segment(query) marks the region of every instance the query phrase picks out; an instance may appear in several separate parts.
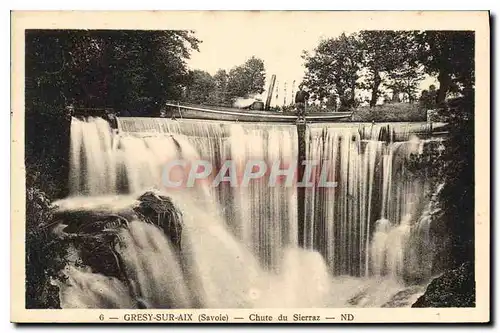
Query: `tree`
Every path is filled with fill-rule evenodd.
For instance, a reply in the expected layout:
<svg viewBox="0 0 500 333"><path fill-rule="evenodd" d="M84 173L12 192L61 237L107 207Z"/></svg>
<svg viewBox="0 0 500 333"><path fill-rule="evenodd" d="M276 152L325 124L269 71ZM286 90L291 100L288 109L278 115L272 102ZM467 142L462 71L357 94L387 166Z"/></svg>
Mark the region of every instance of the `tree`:
<svg viewBox="0 0 500 333"><path fill-rule="evenodd" d="M264 91L265 79L265 68L264 63L260 58L252 57L243 64L230 70L228 77L228 94L230 98L239 97L244 97L255 94L260 94Z"/></svg>
<svg viewBox="0 0 500 333"><path fill-rule="evenodd" d="M437 93L435 85L430 85L428 90L423 90L419 101L422 107L426 109L427 110L431 109L435 109L437 105L436 104L436 99Z"/></svg>
<svg viewBox="0 0 500 333"><path fill-rule="evenodd" d="M413 101L416 97L416 91L419 83L422 78L422 72L418 65L418 48L417 41L414 35L408 32L398 31L362 31L361 33L349 35L343 34L337 38L322 41L316 49L314 55L304 54L306 71L305 82L311 88L312 98L322 102L334 93L340 101L340 109L347 109L356 105L355 91L359 88L371 91L370 105L375 106L380 93L380 89L384 81L393 92L393 96L397 97L401 91L408 95L409 100Z"/></svg>
<svg viewBox="0 0 500 333"><path fill-rule="evenodd" d="M215 83L216 87L215 92L213 99L216 104L224 105L228 103L228 75L225 69L219 69L215 74L213 78L214 78Z"/></svg>
<svg viewBox="0 0 500 333"><path fill-rule="evenodd" d="M122 110L140 110L146 113L157 113L168 99L177 99L181 97L182 87L189 76L185 59L189 58L190 50L196 49L199 41L186 31L118 31L115 36L104 35L105 45L104 49L109 56L109 62L105 61L102 67L107 76L103 79L107 84L109 91L106 102Z"/></svg>
<svg viewBox="0 0 500 333"><path fill-rule="evenodd" d="M117 31L107 30L83 31L67 30L41 31L37 30L26 33L26 77L29 89L27 103L38 103L37 98L44 99L49 92L51 96L46 100L54 102L53 97L67 105L101 107L110 107L118 109L131 109L158 110L166 99L178 98L188 72L185 60L189 58L191 50L198 50L199 41L189 31Z"/></svg>
<svg viewBox="0 0 500 333"><path fill-rule="evenodd" d="M361 31L359 39L363 54L363 65L367 70L366 83L361 87L371 91L371 95L370 106L372 107L376 105L379 95L379 89L383 81L382 73L388 74L399 68L404 68L405 64L411 67L411 54L414 48L412 46L416 43L410 33L399 31Z"/></svg>
<svg viewBox="0 0 500 333"><path fill-rule="evenodd" d="M474 86L474 50L475 36L473 31L430 31L415 32L415 37L421 46L419 49L419 59L429 74L437 75L439 83L439 88L436 101L439 105L444 101L448 93L453 88L460 91L470 91Z"/></svg>
<svg viewBox="0 0 500 333"><path fill-rule="evenodd" d="M399 98L399 94L403 92L407 96L409 103L413 103L417 98L417 94L420 82L423 80L424 75L420 67L413 67L408 65L404 65L404 67L396 69L389 73L388 72L388 76L390 81L386 86L393 91L392 98L392 102L400 102Z"/></svg>
<svg viewBox="0 0 500 333"><path fill-rule="evenodd" d="M185 99L189 102L193 103L204 104L210 102L214 95L217 87L216 81L208 72L199 70L194 70L189 72L187 81L188 81L185 93Z"/></svg>
<svg viewBox="0 0 500 333"><path fill-rule="evenodd" d="M265 79L265 68L263 60L255 57L252 57L244 64L245 72L248 78L249 94L260 94L264 91Z"/></svg>
<svg viewBox="0 0 500 333"><path fill-rule="evenodd" d="M334 96L340 100L340 109L347 109L355 105L355 90L357 86L357 81L359 77L358 72L361 68L362 55L360 51L359 43L355 35L348 36L343 34L339 37L322 41L314 51L314 55L304 54L303 58L305 61L306 72L304 82L309 88L311 92L311 99L317 100L322 102L326 99L329 100Z"/></svg>

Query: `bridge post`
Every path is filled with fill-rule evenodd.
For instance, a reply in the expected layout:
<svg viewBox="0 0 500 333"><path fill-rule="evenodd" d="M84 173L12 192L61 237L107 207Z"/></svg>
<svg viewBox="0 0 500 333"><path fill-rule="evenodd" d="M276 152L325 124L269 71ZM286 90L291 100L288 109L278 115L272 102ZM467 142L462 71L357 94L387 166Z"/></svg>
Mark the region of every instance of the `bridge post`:
<svg viewBox="0 0 500 333"><path fill-rule="evenodd" d="M296 122L298 142L297 174L297 182L301 182L304 174L305 167L303 163L306 159L306 129L305 110L305 106L299 105L301 103L297 103L295 106L297 118ZM298 227L298 243L299 247L304 247L304 238L305 216L305 188L302 186L297 186L297 205Z"/></svg>

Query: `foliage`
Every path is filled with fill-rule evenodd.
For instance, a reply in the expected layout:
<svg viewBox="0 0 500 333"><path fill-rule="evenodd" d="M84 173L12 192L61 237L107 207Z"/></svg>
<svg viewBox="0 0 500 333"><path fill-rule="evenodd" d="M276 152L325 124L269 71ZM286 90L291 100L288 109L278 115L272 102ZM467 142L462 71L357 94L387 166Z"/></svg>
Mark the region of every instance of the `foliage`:
<svg viewBox="0 0 500 333"><path fill-rule="evenodd" d="M330 109L329 108L328 110L327 105L322 105L310 104L306 106L306 111L307 113L311 113L328 112L332 110Z"/></svg>
<svg viewBox="0 0 500 333"><path fill-rule="evenodd" d="M339 37L321 41L312 56L306 53L304 55L306 71L305 82L311 90L313 99L323 102L327 98L331 107L336 105L331 101L338 99L340 103L339 111L355 107L359 103L355 96L355 89L362 89L371 91L370 105L375 107L380 93L380 89L385 82L388 88L393 91L394 102L398 102L399 93L405 93L411 102L416 99L416 89L423 77L422 68L417 61L419 46L413 33L401 31L362 31L358 34L343 34Z"/></svg>
<svg viewBox="0 0 500 333"><path fill-rule="evenodd" d="M419 85L425 74L432 76L437 75L440 84L437 92L424 93L420 103L433 108L452 95L459 96L474 88L474 33L469 31L362 31L351 35L343 34L339 37L321 41L315 50L314 55L304 54L306 71L305 82L311 90L313 99L322 102L328 99L330 108L336 109L336 99L340 101L340 109L354 108L358 103L353 92L357 89L367 90L371 92L370 106L374 108L380 96L382 88L392 90L392 98L384 94L384 101L400 102L400 93L410 104L418 99L417 93ZM435 98L435 102L431 102L428 98Z"/></svg>
<svg viewBox="0 0 500 333"><path fill-rule="evenodd" d="M360 87L371 90L371 95L370 106L372 107L376 105L379 95L379 89L383 81L382 73L385 73L394 80L400 81L399 77L395 74L398 69L403 71L404 75L403 78L408 79L409 75L414 74L413 70L416 66L415 55L417 45L414 39L410 33L402 31L362 31L359 38L363 53L363 66L367 72L364 83ZM392 85L393 91L396 86ZM416 80L418 78L411 78Z"/></svg>
<svg viewBox="0 0 500 333"><path fill-rule="evenodd" d="M438 198L442 208L438 215L433 216L434 231L449 238L452 262L451 267L456 266L464 262L474 260L474 152L474 94L467 94L462 97L448 102L446 107L439 109L440 116L448 125L449 134L442 145L427 145L422 155L414 156L410 166L416 173L421 173L435 184L444 184Z"/></svg>
<svg viewBox="0 0 500 333"><path fill-rule="evenodd" d="M421 93L420 100L419 98L419 103L423 108L427 110L434 109L437 107L436 101L437 93L436 88L434 85L430 85L428 90L423 90Z"/></svg>
<svg viewBox="0 0 500 333"><path fill-rule="evenodd" d="M186 82L186 87L184 93L183 100L190 103L225 106L231 106L237 97L248 97L253 95L260 94L264 91L265 77L265 70L263 61L257 58L252 57L243 64L230 70L229 75L225 70L220 69L212 76L207 72L199 70L193 70L189 72Z"/></svg>
<svg viewBox="0 0 500 333"><path fill-rule="evenodd" d="M229 103L227 102L230 102L228 98L228 76L227 72L223 69L219 69L215 74L213 78L214 78L215 84L215 92L213 98L212 96L212 101L216 104L221 105L225 105Z"/></svg>
<svg viewBox="0 0 500 333"><path fill-rule="evenodd" d="M264 91L265 79L265 68L264 63L260 58L252 57L242 65L236 67L230 70L227 81L228 93L229 98L240 97L247 97L250 95L260 94Z"/></svg>
<svg viewBox="0 0 500 333"><path fill-rule="evenodd" d="M185 98L188 102L200 104L204 104L208 102L213 98L216 91L217 85L214 78L207 72L199 70L194 70L189 72L185 93Z"/></svg>
<svg viewBox="0 0 500 333"><path fill-rule="evenodd" d="M437 75L440 85L437 97L437 103L442 104L451 88L455 88L455 90L471 90L474 86L474 51L475 36L473 31L436 31L428 30L414 33L416 41L420 44L418 55L419 61L424 65L426 72L433 75Z"/></svg>
<svg viewBox="0 0 500 333"><path fill-rule="evenodd" d="M413 33L409 32L398 32L396 36L395 48L403 52L397 52L396 59L391 63L388 71L387 72L387 77L390 82L385 85L392 90L392 102L399 102L399 94L401 93L405 94L409 102L412 103L417 99L416 95L418 87L424 76L423 66L418 61L418 54L420 47ZM390 55L392 58L393 54Z"/></svg>
<svg viewBox="0 0 500 333"><path fill-rule="evenodd" d="M424 74L420 67L412 66L407 64L402 67L396 69L388 74L391 82L385 85L392 90L392 102L400 102L400 93L405 94L410 104L417 100L417 94L420 83L424 76Z"/></svg>
<svg viewBox="0 0 500 333"><path fill-rule="evenodd" d="M68 190L67 185L69 161L70 131L70 124L71 118L64 108L51 107L48 102L43 102L43 104L39 104L36 112L26 110L25 121L25 156L26 176L32 178L31 183L51 197L62 197L66 195Z"/></svg>
<svg viewBox="0 0 500 333"><path fill-rule="evenodd" d="M340 101L340 110L347 109L354 106L355 102L355 90L357 86L358 72L361 68L362 54L360 51L360 44L355 35L348 36L344 33L339 37L321 41L315 50L314 55L304 54L305 66L307 71L303 82L310 88L311 95L311 99L321 101L328 100L331 106L336 103L337 97Z"/></svg>
<svg viewBox="0 0 500 333"><path fill-rule="evenodd" d="M26 308L60 308L59 304L58 291L57 287L51 284L51 279L64 279L59 273L65 265L65 257L67 253L67 248L65 243L58 239L50 232L49 227L53 219L53 210L49 199L45 193L28 183L26 191L26 238L25 242L26 250Z"/></svg>
<svg viewBox="0 0 500 333"><path fill-rule="evenodd" d="M45 31L33 30L26 33L26 75L30 85L30 94L46 100L48 94L63 100L65 105L71 104L82 107L110 107L119 110L141 110L146 113L160 110L163 101L179 97L187 74L185 59L189 58L191 50L197 50L199 41L189 31L147 31L101 30L88 31L62 30ZM28 102L34 98L27 98Z"/></svg>

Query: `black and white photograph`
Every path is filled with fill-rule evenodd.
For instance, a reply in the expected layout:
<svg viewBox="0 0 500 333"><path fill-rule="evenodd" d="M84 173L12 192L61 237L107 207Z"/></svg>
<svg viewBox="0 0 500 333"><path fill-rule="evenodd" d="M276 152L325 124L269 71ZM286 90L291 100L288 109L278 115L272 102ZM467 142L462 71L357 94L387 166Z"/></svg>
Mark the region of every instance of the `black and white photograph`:
<svg viewBox="0 0 500 333"><path fill-rule="evenodd" d="M488 193L489 175L489 151L478 151L479 140L489 140L489 87L482 76L489 72L489 12L462 12L472 23L461 28L419 28L384 25L379 15L373 17L380 27L344 12L330 13L298 12L178 12L182 25L137 28L110 24L95 28L89 21L81 27L46 25L16 29L18 45L24 56L16 59L23 71L19 74L21 110L12 109L18 119L22 169L18 202L24 220L11 221L23 229L12 236L24 240L23 278L15 278L24 298L12 300L24 310L99 310L85 321L146 322L328 322L357 321L359 308L382 309L388 321L426 321L425 317L410 317L418 309L482 310L471 321L489 320L489 200ZM446 322L466 320L467 315L442 312ZM397 308L408 308L404 318L389 314ZM378 321L363 311L366 322ZM427 18L425 11L414 20ZM64 321L84 320L75 316Z"/></svg>

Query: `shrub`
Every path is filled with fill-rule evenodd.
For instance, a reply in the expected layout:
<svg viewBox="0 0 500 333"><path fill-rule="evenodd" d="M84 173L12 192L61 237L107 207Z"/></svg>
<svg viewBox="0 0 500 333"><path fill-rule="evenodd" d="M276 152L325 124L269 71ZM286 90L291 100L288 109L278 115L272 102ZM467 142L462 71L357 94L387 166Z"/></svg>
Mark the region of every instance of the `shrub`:
<svg viewBox="0 0 500 333"><path fill-rule="evenodd" d="M62 279L60 272L65 265L64 259L67 253L66 244L59 239L49 230L50 225L53 221L53 208L47 195L36 187L27 184L26 193L26 239L25 243L26 249L26 308L59 308L58 288L51 284L51 279Z"/></svg>

